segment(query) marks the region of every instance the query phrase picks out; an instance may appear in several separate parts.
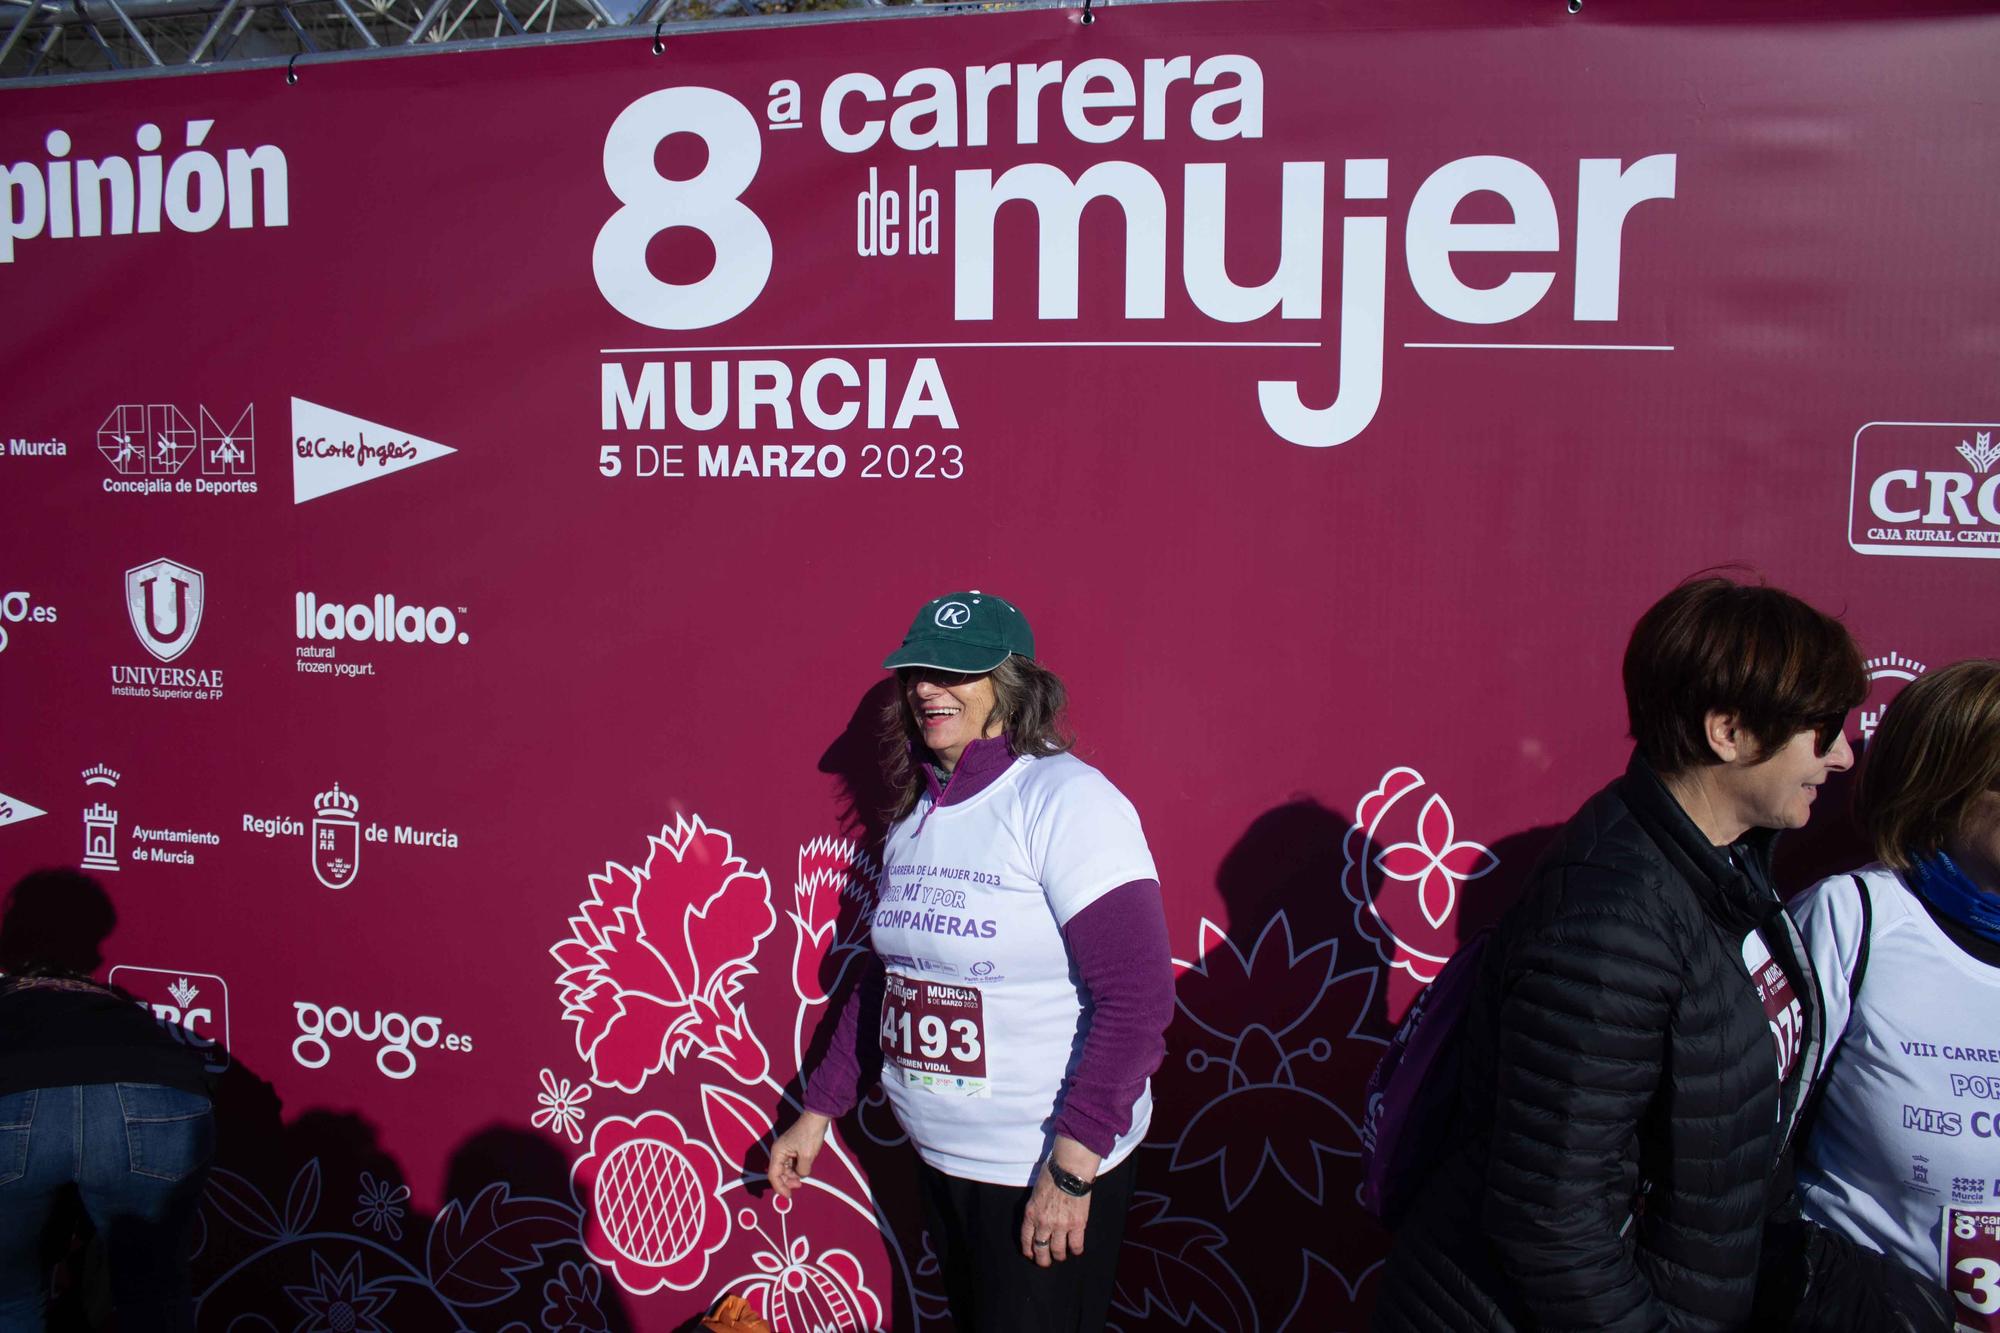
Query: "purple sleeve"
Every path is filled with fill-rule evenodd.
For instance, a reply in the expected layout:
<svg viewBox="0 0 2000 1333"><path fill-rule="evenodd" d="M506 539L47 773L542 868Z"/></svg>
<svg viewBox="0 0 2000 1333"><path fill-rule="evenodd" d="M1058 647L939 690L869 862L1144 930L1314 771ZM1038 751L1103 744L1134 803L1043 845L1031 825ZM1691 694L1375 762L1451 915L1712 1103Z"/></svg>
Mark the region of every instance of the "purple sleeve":
<svg viewBox="0 0 2000 1333"><path fill-rule="evenodd" d="M1133 1108L1149 1075L1159 1067L1165 1053L1165 1032L1174 1010L1174 980L1168 934L1158 882L1134 880L1110 891L1072 918L1063 930L1068 949L1092 1007L1092 1021L1053 1128L1102 1157L1131 1126Z"/></svg>
<svg viewBox="0 0 2000 1333"><path fill-rule="evenodd" d="M863 1047L862 1014L879 1010L884 975L879 960L869 954L861 978L848 991L840 1009L829 1046L806 1080L803 1100L807 1109L836 1119L855 1107L861 1096L880 1076L880 1056L872 1041Z"/></svg>

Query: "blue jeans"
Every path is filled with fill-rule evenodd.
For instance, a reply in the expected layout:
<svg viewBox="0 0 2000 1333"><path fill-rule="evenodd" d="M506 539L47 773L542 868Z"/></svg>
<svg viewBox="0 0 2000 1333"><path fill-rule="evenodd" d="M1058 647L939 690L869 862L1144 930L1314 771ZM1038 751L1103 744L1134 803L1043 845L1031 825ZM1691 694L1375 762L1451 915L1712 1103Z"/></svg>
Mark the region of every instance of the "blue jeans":
<svg viewBox="0 0 2000 1333"><path fill-rule="evenodd" d="M154 1084L117 1083L47 1088L0 1095L0 1331L30 1333L42 1328L47 1273L41 1267L41 1239L59 1191L73 1182L106 1249L119 1328L181 1333L194 1327L189 1274L191 1232L215 1143L214 1113L207 1097Z"/></svg>

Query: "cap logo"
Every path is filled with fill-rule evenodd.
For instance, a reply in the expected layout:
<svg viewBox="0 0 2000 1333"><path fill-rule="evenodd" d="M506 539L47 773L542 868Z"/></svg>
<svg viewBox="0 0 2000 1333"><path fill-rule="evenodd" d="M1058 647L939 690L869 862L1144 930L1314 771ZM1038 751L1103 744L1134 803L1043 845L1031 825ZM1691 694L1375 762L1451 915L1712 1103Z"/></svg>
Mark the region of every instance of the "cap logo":
<svg viewBox="0 0 2000 1333"><path fill-rule="evenodd" d="M970 608L962 602L954 601L943 604L934 614L934 623L941 628L950 629L963 628L969 623L971 616Z"/></svg>

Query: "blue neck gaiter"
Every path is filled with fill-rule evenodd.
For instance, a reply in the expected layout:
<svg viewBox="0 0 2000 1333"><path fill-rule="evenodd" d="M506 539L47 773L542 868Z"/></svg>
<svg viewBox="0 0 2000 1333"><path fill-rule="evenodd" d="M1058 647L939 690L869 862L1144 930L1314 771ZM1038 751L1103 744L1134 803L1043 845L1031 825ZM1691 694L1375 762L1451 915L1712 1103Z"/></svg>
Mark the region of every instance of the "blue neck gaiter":
<svg viewBox="0 0 2000 1333"><path fill-rule="evenodd" d="M1983 938L2000 944L2000 895L1981 891L1945 851L1940 850L1931 856L1915 863L1905 875L1910 887L1939 912Z"/></svg>

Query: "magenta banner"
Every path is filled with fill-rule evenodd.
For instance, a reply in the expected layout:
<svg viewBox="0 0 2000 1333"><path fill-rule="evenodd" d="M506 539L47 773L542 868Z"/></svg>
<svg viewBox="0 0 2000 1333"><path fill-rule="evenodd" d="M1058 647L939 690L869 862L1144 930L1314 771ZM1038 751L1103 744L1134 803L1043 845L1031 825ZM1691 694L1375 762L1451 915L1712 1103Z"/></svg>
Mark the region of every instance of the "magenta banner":
<svg viewBox="0 0 2000 1333"><path fill-rule="evenodd" d="M1990 234L2000 146L1966 127L2000 60L2000 19L1872 6L1809 23L1775 6L1241 2L841 20L594 41L52 87L0 89L0 693L0 873L81 868L116 907L101 968L198 1049L220 1085L224 1140L195 1259L204 1328L672 1329L734 1290L781 1331L948 1328L899 1130L878 1095L847 1121L790 1206L763 1186L762 1155L865 948L884 793L874 767L883 657L925 598L980 587L1018 602L1071 695L1080 748L1137 806L1160 871L1181 975L1113 1308L1120 1329L1282 1333L1362 1326L1386 1240L1356 1202L1365 1080L1395 1019L1461 940L1504 908L1549 829L1624 764L1619 658L1638 612L1685 574L1735 561L1846 617L1878 683L1854 730L1926 667L2000 647L2000 270ZM1861 855L1836 798L1788 845L1789 887Z"/></svg>

